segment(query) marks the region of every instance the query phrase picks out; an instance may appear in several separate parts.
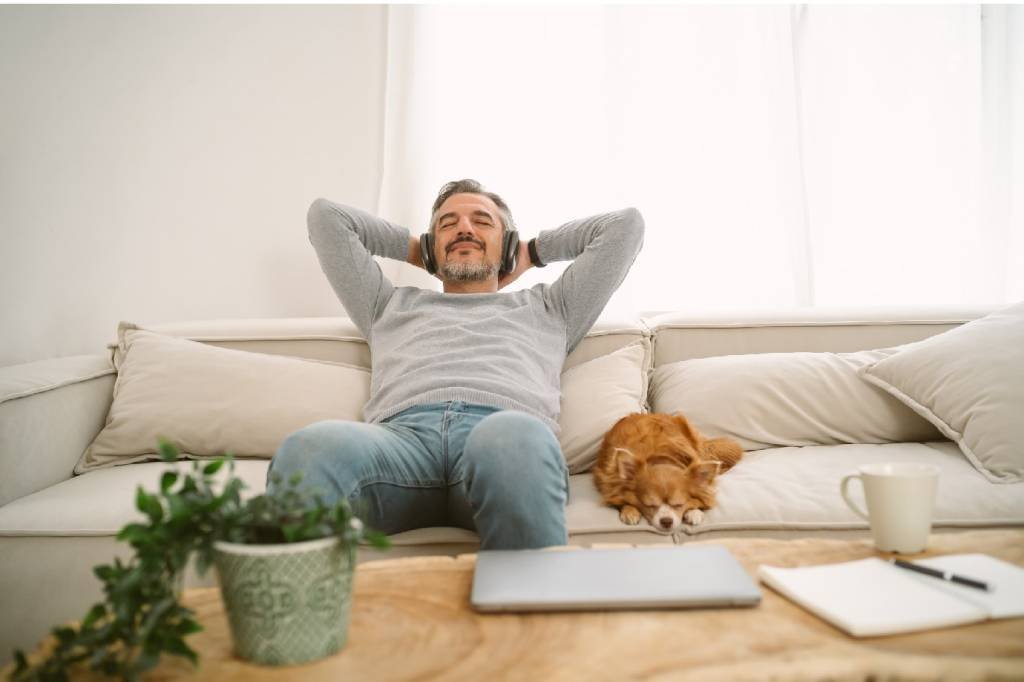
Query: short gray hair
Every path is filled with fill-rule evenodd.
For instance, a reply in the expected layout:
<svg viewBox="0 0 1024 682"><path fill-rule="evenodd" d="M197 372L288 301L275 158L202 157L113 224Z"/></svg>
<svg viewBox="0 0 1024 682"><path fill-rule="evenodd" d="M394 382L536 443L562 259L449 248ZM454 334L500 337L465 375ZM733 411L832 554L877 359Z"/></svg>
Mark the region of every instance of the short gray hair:
<svg viewBox="0 0 1024 682"><path fill-rule="evenodd" d="M500 196L492 192L486 191L478 181L469 178L460 180L447 182L441 189L433 204L429 230L433 232L439 209L450 196L461 193L468 193L479 194L487 197L495 203L499 210L501 220L505 230L517 230L511 214L507 205Z"/></svg>

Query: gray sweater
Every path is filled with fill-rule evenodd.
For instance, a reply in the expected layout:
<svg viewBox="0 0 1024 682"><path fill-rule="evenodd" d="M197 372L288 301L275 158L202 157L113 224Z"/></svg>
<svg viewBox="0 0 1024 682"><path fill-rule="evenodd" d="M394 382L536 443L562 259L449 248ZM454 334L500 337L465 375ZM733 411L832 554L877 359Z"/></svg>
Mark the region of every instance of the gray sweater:
<svg viewBox="0 0 1024 682"><path fill-rule="evenodd" d="M586 335L638 255L643 242L644 222L638 209L629 208L568 222L553 230L539 232L536 252L543 263L576 259L555 282L510 292L450 294L413 287L395 287L383 274L373 255L406 261L411 231L360 210L321 198L314 201L308 213L309 236L323 270L350 318L366 337L372 356L371 396L364 408L364 420L373 424L415 405L453 400L519 410L537 416L559 434L560 375L566 357Z"/></svg>

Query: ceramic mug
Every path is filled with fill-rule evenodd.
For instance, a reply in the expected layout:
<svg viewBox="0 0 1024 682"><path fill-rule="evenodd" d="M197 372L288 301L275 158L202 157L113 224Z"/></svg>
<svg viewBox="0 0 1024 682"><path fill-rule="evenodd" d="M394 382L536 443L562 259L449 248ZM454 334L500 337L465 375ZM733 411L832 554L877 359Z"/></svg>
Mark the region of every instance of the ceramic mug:
<svg viewBox="0 0 1024 682"><path fill-rule="evenodd" d="M858 468L859 473L844 476L840 484L840 492L847 505L858 515L869 522L876 548L882 551L910 554L925 550L931 525L939 471L938 467L932 465L905 463L868 464ZM867 514L849 497L848 485L855 479L859 480L863 487L867 506Z"/></svg>

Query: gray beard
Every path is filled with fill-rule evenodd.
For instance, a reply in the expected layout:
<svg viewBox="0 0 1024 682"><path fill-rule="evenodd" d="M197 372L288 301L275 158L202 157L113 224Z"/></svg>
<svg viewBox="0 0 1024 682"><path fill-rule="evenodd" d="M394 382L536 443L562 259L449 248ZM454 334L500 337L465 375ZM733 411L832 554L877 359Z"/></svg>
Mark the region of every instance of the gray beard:
<svg viewBox="0 0 1024 682"><path fill-rule="evenodd" d="M444 280L460 282L485 281L498 275L499 264L495 263L480 263L476 264L464 263L450 263L446 262L439 269L439 273Z"/></svg>

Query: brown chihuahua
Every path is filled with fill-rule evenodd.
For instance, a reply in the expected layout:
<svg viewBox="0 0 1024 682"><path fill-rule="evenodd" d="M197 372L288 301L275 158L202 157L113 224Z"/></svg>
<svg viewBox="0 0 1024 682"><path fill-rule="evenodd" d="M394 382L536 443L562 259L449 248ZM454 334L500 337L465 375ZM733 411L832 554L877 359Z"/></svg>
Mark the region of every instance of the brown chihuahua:
<svg viewBox="0 0 1024 682"><path fill-rule="evenodd" d="M626 524L637 525L642 517L659 532L672 533L678 530L683 522L696 526L703 521L703 512L715 504L715 478L734 466L744 456L740 443L728 438L704 439L682 414L633 413L619 420L604 437L593 472L596 485L606 503L620 508L619 519Z"/></svg>

